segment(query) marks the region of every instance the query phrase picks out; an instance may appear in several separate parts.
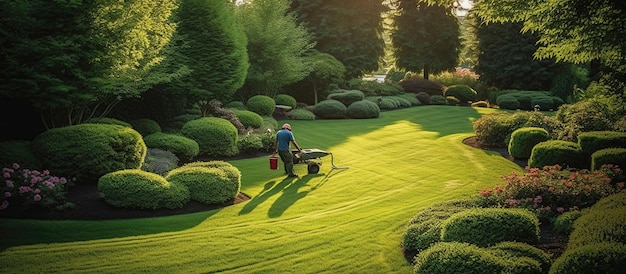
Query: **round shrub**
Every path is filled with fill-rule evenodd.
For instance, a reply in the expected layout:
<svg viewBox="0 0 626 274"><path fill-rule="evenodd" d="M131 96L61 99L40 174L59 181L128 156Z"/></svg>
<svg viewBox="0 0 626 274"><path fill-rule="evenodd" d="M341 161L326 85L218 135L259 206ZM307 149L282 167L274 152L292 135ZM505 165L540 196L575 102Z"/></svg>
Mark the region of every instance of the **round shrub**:
<svg viewBox="0 0 626 274"><path fill-rule="evenodd" d="M413 106L418 106L422 104L420 100L416 97L416 94L412 93L403 93L401 94L395 96L397 96L405 99L408 100L412 107Z"/></svg>
<svg viewBox="0 0 626 274"><path fill-rule="evenodd" d="M277 106L278 105L283 105L291 107L291 109L295 109L297 106L297 102L295 98L294 97L287 94L277 94L274 99Z"/></svg>
<svg viewBox="0 0 626 274"><path fill-rule="evenodd" d="M531 97L531 99L530 103L533 107L534 108L535 106L539 106L539 109L543 111L551 110L555 109L555 105L553 97L549 96L533 96L535 97Z"/></svg>
<svg viewBox="0 0 626 274"><path fill-rule="evenodd" d="M622 273L626 267L626 245L618 243L608 243L603 243L593 244L574 249L569 249L556 259L550 269L550 274L590 273L615 274Z"/></svg>
<svg viewBox="0 0 626 274"><path fill-rule="evenodd" d="M460 100L455 97L451 96L447 96L445 97L448 105L460 105Z"/></svg>
<svg viewBox="0 0 626 274"><path fill-rule="evenodd" d="M83 123L90 124L103 124L118 125L126 127L131 127L133 126L129 123L118 119L113 118L104 117L100 118L93 118L89 119Z"/></svg>
<svg viewBox="0 0 626 274"><path fill-rule="evenodd" d="M590 132L581 132L577 137L580 148L582 152L586 155L590 155L595 152L602 149L609 148L626 148L626 132L606 131L592 131Z"/></svg>
<svg viewBox="0 0 626 274"><path fill-rule="evenodd" d="M417 255L414 259L414 273L456 273L473 274L496 273L504 273L505 265L507 262L484 249L465 243L453 242L455 243L445 243L437 243Z"/></svg>
<svg viewBox="0 0 626 274"><path fill-rule="evenodd" d="M247 110L247 108L245 104L241 101L233 101L226 104L226 108L233 109Z"/></svg>
<svg viewBox="0 0 626 274"><path fill-rule="evenodd" d="M508 151L511 156L517 159L527 159L531 156L532 149L535 145L541 142L547 141L549 137L548 131L542 128L532 127L527 127L523 128L520 128L514 131L511 135L508 147Z"/></svg>
<svg viewBox="0 0 626 274"><path fill-rule="evenodd" d="M413 106L413 104L407 99L401 96L387 96L391 99L396 101L399 107L403 108L407 108Z"/></svg>
<svg viewBox="0 0 626 274"><path fill-rule="evenodd" d="M415 93L424 92L430 96L435 95L442 95L443 86L436 82L429 80L421 78L415 78L407 78L400 81L399 84L405 92Z"/></svg>
<svg viewBox="0 0 626 274"><path fill-rule="evenodd" d="M173 153L169 151L160 149L152 148L148 148L145 160L141 167L141 170L161 175L165 175L168 172L178 167L179 158Z"/></svg>
<svg viewBox="0 0 626 274"><path fill-rule="evenodd" d="M139 119L131 121L132 128L139 132L142 136L147 136L154 133L161 132L162 130L159 124L155 121L151 119L149 119L143 118L145 119Z"/></svg>
<svg viewBox="0 0 626 274"><path fill-rule="evenodd" d="M510 132L511 124L511 114L500 112L496 112L481 116L481 117L473 122L473 128L476 134L477 139L487 146L500 147L504 147L505 143L504 141L511 131Z"/></svg>
<svg viewBox="0 0 626 274"><path fill-rule="evenodd" d="M186 205L190 198L190 192L185 186L167 181L160 175L136 169L129 169L112 172L104 175L99 179L97 186L98 190L103 194L105 202L116 207L129 208L152 209L169 208L167 209L181 208Z"/></svg>
<svg viewBox="0 0 626 274"><path fill-rule="evenodd" d="M422 104L429 104L430 95L428 93L424 92L417 92L415 96L421 103Z"/></svg>
<svg viewBox="0 0 626 274"><path fill-rule="evenodd" d="M444 95L447 96L451 96L457 98L461 104L470 104L473 102L477 101L477 92L468 85L453 85L444 89Z"/></svg>
<svg viewBox="0 0 626 274"><path fill-rule="evenodd" d="M429 99L429 104L432 105L447 105L448 103L447 98L442 95L431 95Z"/></svg>
<svg viewBox="0 0 626 274"><path fill-rule="evenodd" d="M579 217L583 215L583 212L578 210L574 210L576 211L569 211L565 212L560 215L557 216L553 223L555 231L565 235L569 235L573 230L573 224Z"/></svg>
<svg viewBox="0 0 626 274"><path fill-rule="evenodd" d="M612 121L613 115L605 104L595 100L586 100L571 104L567 104L560 107L556 112L555 118L562 124L563 128L558 135L559 140L577 141L577 137L580 132L602 131L611 130L613 126L613 122Z"/></svg>
<svg viewBox="0 0 626 274"><path fill-rule="evenodd" d="M239 191L241 178L241 173L238 168L231 164L227 162L218 160L211 161L200 161L188 163L183 166L186 167L198 167L213 168L217 168L221 170L226 173L227 177L230 179L230 183Z"/></svg>
<svg viewBox="0 0 626 274"><path fill-rule="evenodd" d="M148 148L160 149L168 151L174 153L178 158L186 160L190 160L197 156L200 152L199 148L199 144L194 140L181 135L172 134L160 132L157 132L144 137L144 142Z"/></svg>
<svg viewBox="0 0 626 274"><path fill-rule="evenodd" d="M315 120L316 117L314 113L306 109L301 108L303 109L297 108L299 109L294 109L289 113L291 113L290 118L294 120Z"/></svg>
<svg viewBox="0 0 626 274"><path fill-rule="evenodd" d="M531 155L528 161L528 166L532 168L540 168L547 166L559 165L574 168L587 168L587 166L584 162L581 150L577 143L559 140L550 140L538 143L532 148Z"/></svg>
<svg viewBox="0 0 626 274"><path fill-rule="evenodd" d="M322 101L315 105L313 112L316 116L325 119L340 119L345 118L347 112L347 108L344 104L339 101L331 99L327 99Z"/></svg>
<svg viewBox="0 0 626 274"><path fill-rule="evenodd" d="M362 119L375 118L379 117L380 113L380 109L376 103L366 100L356 102L352 103L347 109L346 116L357 119Z"/></svg>
<svg viewBox="0 0 626 274"><path fill-rule="evenodd" d="M541 270L540 273L548 273L549 270L552 263L552 261L549 254L538 248L534 246L530 245L526 243L516 242L502 242L488 248L492 251L502 251L502 253L496 252L496 256L499 253L503 255L500 257L507 257L514 260L517 258L530 258L535 261L538 262ZM531 273L529 272L520 272L523 273Z"/></svg>
<svg viewBox="0 0 626 274"><path fill-rule="evenodd" d="M383 97L380 97L378 101L376 102L380 109L390 110L395 109L397 109L399 106L397 101L387 96Z"/></svg>
<svg viewBox="0 0 626 274"><path fill-rule="evenodd" d="M347 107L351 105L353 103L358 101L362 101L365 97L364 93L362 91L358 90L340 90L341 92L329 94L326 99L331 99L339 101L345 105Z"/></svg>
<svg viewBox="0 0 626 274"><path fill-rule="evenodd" d="M185 185L189 189L192 200L205 204L217 204L226 202L235 198L239 191L239 187L234 185L231 181L226 172L219 168L212 168L197 166L184 166L173 170L168 173L166 180L173 183Z"/></svg>
<svg viewBox="0 0 626 274"><path fill-rule="evenodd" d="M247 110L242 110L232 109L232 110L235 114L243 126L247 128L261 128L263 124L263 117L260 115L254 112Z"/></svg>
<svg viewBox="0 0 626 274"><path fill-rule="evenodd" d="M506 109L513 110L520 109L521 104L517 98L513 96L507 95L503 95L498 97L497 96L496 104L502 109Z"/></svg>
<svg viewBox="0 0 626 274"><path fill-rule="evenodd" d="M441 236L442 241L451 242L453 241L471 243L481 247L488 247L500 242L509 241L516 241L531 244L537 243L539 239L539 221L537 217L525 209L482 208L478 209L471 209L454 214L444 221Z"/></svg>
<svg viewBox="0 0 626 274"><path fill-rule="evenodd" d="M58 174L69 179L75 179L78 184L95 184L102 175L115 171L127 169L136 169L140 168L145 158L147 148L140 133L129 127L107 124L80 124L71 126L50 129L37 136L32 142L31 147L33 152L42 162L43 167L50 170L53 174Z"/></svg>
<svg viewBox="0 0 626 274"><path fill-rule="evenodd" d="M276 103L273 98L265 95L256 95L248 99L246 105L249 110L254 112L262 116L271 116L275 109Z"/></svg>
<svg viewBox="0 0 626 274"><path fill-rule="evenodd" d="M622 199L621 201L604 202L595 204L574 222L574 228L569 238L568 245L568 250L582 247L586 245L606 242L626 244L626 207L624 204L625 193L618 194L614 194L600 200L607 199L611 199L615 200Z"/></svg>
<svg viewBox="0 0 626 274"><path fill-rule="evenodd" d="M626 167L626 148L609 148L605 149L602 149L595 152L591 155L591 170L598 170L604 165L610 165L608 164L616 165L623 169Z"/></svg>
<svg viewBox="0 0 626 274"><path fill-rule="evenodd" d="M40 160L34 155L31 149L31 142L23 140L14 140L10 141L4 141L0 142L0 167L9 167L14 163L18 163L24 168L34 170L40 170L42 165Z"/></svg>
<svg viewBox="0 0 626 274"><path fill-rule="evenodd" d="M167 123L167 129L171 131L179 131L187 122L201 118L202 118L202 114L185 114L174 117L170 122Z"/></svg>
<svg viewBox="0 0 626 274"><path fill-rule="evenodd" d="M262 151L264 151L264 148L262 140L260 136L260 134L246 134L248 135L239 136L237 146L238 144L238 149L240 153L246 153L250 154Z"/></svg>
<svg viewBox="0 0 626 274"><path fill-rule="evenodd" d="M196 141L199 146L200 154L212 157L233 156L238 153L237 146L238 131L234 125L226 119L214 117L204 117L199 119L193 120L186 123L181 130L182 135Z"/></svg>

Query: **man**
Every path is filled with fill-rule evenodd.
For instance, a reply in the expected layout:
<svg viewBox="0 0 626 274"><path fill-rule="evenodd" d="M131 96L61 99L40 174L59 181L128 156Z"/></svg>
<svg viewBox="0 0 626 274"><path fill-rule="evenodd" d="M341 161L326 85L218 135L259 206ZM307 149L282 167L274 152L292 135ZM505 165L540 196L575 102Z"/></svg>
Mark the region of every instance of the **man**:
<svg viewBox="0 0 626 274"><path fill-rule="evenodd" d="M301 148L299 146L296 142L293 134L291 131L291 125L286 123L281 127L283 128L276 133L275 147L273 155L278 153L284 165L285 173L290 177L297 177L298 175L294 173L293 169L294 165L293 160L293 155L290 148L292 143L297 150L301 152Z"/></svg>

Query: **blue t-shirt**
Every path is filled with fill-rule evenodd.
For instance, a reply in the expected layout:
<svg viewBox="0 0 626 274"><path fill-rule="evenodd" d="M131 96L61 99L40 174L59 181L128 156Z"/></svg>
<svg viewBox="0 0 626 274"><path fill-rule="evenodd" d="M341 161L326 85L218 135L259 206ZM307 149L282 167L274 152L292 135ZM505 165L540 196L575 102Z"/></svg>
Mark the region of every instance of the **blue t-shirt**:
<svg viewBox="0 0 626 274"><path fill-rule="evenodd" d="M290 150L290 143L291 141L295 141L295 139L291 131L284 129L282 129L278 131L276 135L276 139L278 143L278 150Z"/></svg>

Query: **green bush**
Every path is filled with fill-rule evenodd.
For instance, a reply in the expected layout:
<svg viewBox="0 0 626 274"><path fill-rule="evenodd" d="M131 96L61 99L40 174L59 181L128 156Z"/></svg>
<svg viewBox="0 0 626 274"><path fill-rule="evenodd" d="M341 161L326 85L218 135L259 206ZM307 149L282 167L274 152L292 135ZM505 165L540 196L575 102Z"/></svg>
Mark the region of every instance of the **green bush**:
<svg viewBox="0 0 626 274"><path fill-rule="evenodd" d="M602 149L595 152L591 155L591 170L596 170L600 169L605 165L616 165L622 168L626 167L626 148L609 148L605 149Z"/></svg>
<svg viewBox="0 0 626 274"><path fill-rule="evenodd" d="M626 148L626 132L606 131L592 131L590 132L581 132L577 137L579 146L581 150L585 155L589 156L593 153L599 150L607 148Z"/></svg>
<svg viewBox="0 0 626 274"><path fill-rule="evenodd" d="M238 168L231 164L227 162L219 160L213 160L211 161L200 161L188 163L183 166L186 167L196 167L213 168L217 168L223 171L230 180L231 188L235 188L239 191L241 180L241 173Z"/></svg>
<svg viewBox="0 0 626 274"><path fill-rule="evenodd" d="M181 135L165 133L161 132L157 132L144 137L144 142L148 148L160 149L168 151L173 153L180 159L187 161L192 159L198 155L200 151L199 148L199 144L194 140L187 137Z"/></svg>
<svg viewBox="0 0 626 274"><path fill-rule="evenodd" d="M567 104L560 107L555 114L556 119L564 128L558 133L558 140L577 141L577 137L580 132L603 131L611 130L613 128L612 113L605 104L595 100L586 100L572 104Z"/></svg>
<svg viewBox="0 0 626 274"><path fill-rule="evenodd" d="M336 100L342 103L347 107L351 105L353 103L358 101L362 101L365 97L364 93L362 91L358 90L339 90L339 92L329 94L326 99L329 99Z"/></svg>
<svg viewBox="0 0 626 274"><path fill-rule="evenodd" d="M550 274L590 273L605 274L617 274L622 273L626 267L626 245L618 243L599 243L588 245L574 249L569 249L556 259L550 269Z"/></svg>
<svg viewBox="0 0 626 274"><path fill-rule="evenodd" d="M186 123L181 130L182 135L196 141L199 146L200 154L212 157L233 156L238 153L237 145L238 133L237 129L232 123L225 119L214 117L204 117L199 119L193 120Z"/></svg>
<svg viewBox="0 0 626 274"><path fill-rule="evenodd" d="M423 78L411 77L413 78L404 79L399 82L399 84L405 92L413 93L426 92L429 96L436 95L443 95L443 89L444 87L440 84Z"/></svg>
<svg viewBox="0 0 626 274"><path fill-rule="evenodd" d="M240 153L245 153L252 154L257 152L264 151L264 148L261 136L259 136L263 134L248 134L239 137L237 143L238 149Z"/></svg>
<svg viewBox="0 0 626 274"><path fill-rule="evenodd" d="M472 202L465 200L449 200L451 201L440 202L418 211L416 215L411 219L403 236L403 239L401 245L405 253L413 254L419 253L435 243L440 241L442 224L444 220L445 220L454 214L476 206Z"/></svg>
<svg viewBox="0 0 626 274"><path fill-rule="evenodd" d="M347 112L347 108L344 104L339 101L331 99L327 99L322 101L315 105L313 112L316 116L325 119L340 119L345 118Z"/></svg>
<svg viewBox="0 0 626 274"><path fill-rule="evenodd" d="M470 104L473 102L477 101L477 92L468 85L452 85L444 89L444 96L451 96L457 98L461 104L466 105Z"/></svg>
<svg viewBox="0 0 626 274"><path fill-rule="evenodd" d="M271 116L275 109L276 103L273 98L265 95L256 95L248 99L246 105L249 110L254 112L262 116Z"/></svg>
<svg viewBox="0 0 626 274"><path fill-rule="evenodd" d="M290 118L294 120L315 120L316 117L314 113L306 109L302 108L297 108L299 109L295 109L290 112L291 113Z"/></svg>
<svg viewBox="0 0 626 274"><path fill-rule="evenodd" d="M233 101L226 104L226 108L233 109L248 110L245 104L241 101Z"/></svg>
<svg viewBox="0 0 626 274"><path fill-rule="evenodd" d="M130 122L132 126L132 128L139 132L142 136L147 136L154 133L161 132L162 130L159 124L155 121L151 119L147 119L145 118L143 119L137 119Z"/></svg>
<svg viewBox="0 0 626 274"><path fill-rule="evenodd" d="M260 135L261 141L263 145L263 151L268 152L273 152L274 150L274 145L276 138L275 134L271 133L272 132L268 132L264 134L262 134Z"/></svg>
<svg viewBox="0 0 626 274"><path fill-rule="evenodd" d="M565 235L569 235L573 230L573 225L576 220L581 216L583 215L582 211L576 210L572 211L569 211L557 216L554 221L553 224L554 228L557 232Z"/></svg>
<svg viewBox="0 0 626 274"><path fill-rule="evenodd" d="M358 78L354 78L349 81L348 85L350 89L359 90L363 92L367 96L387 96L399 94L403 92L402 87L397 84L388 82L382 83L375 81L366 81L362 79ZM389 77L389 75L386 76Z"/></svg>
<svg viewBox="0 0 626 274"><path fill-rule="evenodd" d="M461 104L460 100L455 97L451 96L446 96L445 98L446 100L448 105L459 105Z"/></svg>
<svg viewBox="0 0 626 274"><path fill-rule="evenodd" d="M291 107L291 109L295 109L297 107L297 103L296 99L292 96L287 94L277 94L274 99L277 106L278 105L283 105Z"/></svg>
<svg viewBox="0 0 626 274"><path fill-rule="evenodd" d="M615 124L614 123L613 130L621 132L626 132L626 116L622 116Z"/></svg>
<svg viewBox="0 0 626 274"><path fill-rule="evenodd" d="M191 196L191 200L197 201L204 204L217 204L226 202L234 199L239 192L240 185L233 184L231 179L226 172L219 168L213 167L191 166L183 166L169 172L165 179L170 182L185 185L189 189Z"/></svg>
<svg viewBox="0 0 626 274"><path fill-rule="evenodd" d="M0 141L0 166L5 167L11 166L14 163L19 163L23 167L29 169L34 169L38 170L42 168L42 164L40 160L33 153L31 149L31 142L23 140L14 140L10 141Z"/></svg>
<svg viewBox="0 0 626 274"><path fill-rule="evenodd" d="M278 129L278 121L274 118L270 116L264 116L263 119L263 125L261 129L261 130L265 132L268 128L269 129L272 131Z"/></svg>
<svg viewBox="0 0 626 274"><path fill-rule="evenodd" d="M400 108L405 108L412 107L413 105L410 100L402 96L388 96L390 99L395 100Z"/></svg>
<svg viewBox="0 0 626 274"><path fill-rule="evenodd" d="M383 110L391 110L399 108L399 106L398 101L394 100L391 97L385 96L381 97L378 97L375 102L379 108L379 109ZM372 101L372 99L367 99L370 101Z"/></svg>
<svg viewBox="0 0 626 274"><path fill-rule="evenodd" d="M132 129L132 125L129 123L118 119L105 117L101 117L103 118L93 118L89 119L83 123L90 124L103 124L118 125L126 127L131 127Z"/></svg>
<svg viewBox="0 0 626 274"><path fill-rule="evenodd" d="M351 118L359 119L378 118L380 114L380 109L376 103L366 100L356 102L352 103L347 109L346 115Z"/></svg>
<svg viewBox="0 0 626 274"><path fill-rule="evenodd" d="M501 96L499 96L496 101L496 104L502 109L507 109L512 110L521 109L521 105L519 99L513 96L505 95Z"/></svg>
<svg viewBox="0 0 626 274"><path fill-rule="evenodd" d="M447 99L442 95L431 95L429 99L429 104L432 105L447 105L448 103Z"/></svg>
<svg viewBox="0 0 626 274"><path fill-rule="evenodd" d="M168 182L160 175L136 169L130 169L126 170L121 170L105 174L99 180L97 186L98 190L102 193L105 202L116 207L128 208L151 209L155 209L166 208L171 209L184 207L188 202L190 198L190 192L184 185Z"/></svg>
<svg viewBox="0 0 626 274"><path fill-rule="evenodd" d="M514 260L517 258L530 258L540 264L541 273L548 273L551 266L552 262L550 255L538 248L534 246L525 243L517 242L502 242L488 248L489 250L498 251L503 251L503 257L507 257ZM497 255L500 252L496 252Z"/></svg>
<svg viewBox="0 0 626 274"><path fill-rule="evenodd" d="M260 115L254 112L248 110L244 110L232 109L232 110L235 114L241 123L245 128L261 128L263 124L263 117Z"/></svg>
<svg viewBox="0 0 626 274"><path fill-rule="evenodd" d="M538 143L533 148L527 166L540 168L545 166L560 165L575 168L588 168L589 166L585 160L578 144L573 142L557 140L550 140Z"/></svg>
<svg viewBox="0 0 626 274"><path fill-rule="evenodd" d="M419 100L422 105L426 105L429 104L430 99L430 95L428 93L424 92L419 92L415 95L418 100Z"/></svg>
<svg viewBox="0 0 626 274"><path fill-rule="evenodd" d="M141 135L132 128L117 125L103 124L81 124L70 126L50 129L40 134L32 141L31 146L33 152L42 162L43 167L50 170L53 174L58 174L69 179L75 179L78 184L95 184L102 175L119 170L140 168L145 158L147 148Z"/></svg>
<svg viewBox="0 0 626 274"><path fill-rule="evenodd" d="M549 134L546 129L535 127L526 127L517 129L512 133L508 147L508 153L513 157L517 159L529 159L533 148L536 144L546 141L549 139Z"/></svg>
<svg viewBox="0 0 626 274"><path fill-rule="evenodd" d="M504 269L504 263L502 259L479 247L465 243L460 243L456 242L450 243L442 243L435 244L418 255L414 258L414 273L454 273L473 274L496 273L501 273Z"/></svg>
<svg viewBox="0 0 626 274"><path fill-rule="evenodd" d="M167 130L173 132L181 131L180 130L184 125L185 124L190 121L202 118L202 114L185 114L174 117L171 121L167 123Z"/></svg>
<svg viewBox="0 0 626 274"><path fill-rule="evenodd" d="M400 97L409 101L411 107L412 106L418 106L422 104L422 102L417 98L416 94L412 93L403 93L395 96Z"/></svg>
<svg viewBox="0 0 626 274"><path fill-rule="evenodd" d="M512 126L512 115L501 112L497 112L482 116L473 122L473 128L477 138L483 145L495 147L505 147L505 140L509 134L513 133Z"/></svg>
<svg viewBox="0 0 626 274"><path fill-rule="evenodd" d="M173 153L169 151L156 148L148 148L145 160L141 167L141 170L149 172L158 174L163 176L168 172L178 167L179 158Z"/></svg>
<svg viewBox="0 0 626 274"><path fill-rule="evenodd" d="M441 240L447 242L464 242L476 245L482 247L488 247L504 241L516 241L531 244L536 244L539 239L539 221L537 217L525 209L482 208L478 209L471 209L454 214L444 221L441 233Z"/></svg>
<svg viewBox="0 0 626 274"><path fill-rule="evenodd" d="M626 244L626 205L624 205L626 198L626 193L617 193L602 199L600 203L594 205L574 222L574 228L569 238L567 250L576 249L588 245L606 242ZM608 201L602 201L603 199L608 199Z"/></svg>
<svg viewBox="0 0 626 274"><path fill-rule="evenodd" d="M588 170L576 170L564 169L560 166L547 166L540 169L527 167L525 173L521 174L514 172L507 176L502 176L503 184L492 188L482 190L477 201L481 206L517 208L524 208L533 212L543 220L550 219L566 211L577 210L590 207L600 199L614 193L622 191L623 186L606 183L612 181L612 176L617 173L617 169L605 169L592 172Z"/></svg>

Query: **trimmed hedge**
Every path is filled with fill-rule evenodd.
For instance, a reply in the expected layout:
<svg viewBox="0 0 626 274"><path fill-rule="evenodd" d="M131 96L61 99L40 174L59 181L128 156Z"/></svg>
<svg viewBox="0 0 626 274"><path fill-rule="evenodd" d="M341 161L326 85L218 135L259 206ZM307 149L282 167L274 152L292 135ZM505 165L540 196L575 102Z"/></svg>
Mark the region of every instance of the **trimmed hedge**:
<svg viewBox="0 0 626 274"><path fill-rule="evenodd" d="M154 133L161 132L162 130L159 124L155 121L151 119L143 118L145 119L139 119L131 121L132 128L139 132L142 136L147 136Z"/></svg>
<svg viewBox="0 0 626 274"><path fill-rule="evenodd" d="M104 196L104 201L116 207L129 208L152 209L169 208L167 209L181 208L188 203L190 196L190 192L185 186L168 181L160 175L136 169L129 169L112 172L104 175L98 181L97 188Z"/></svg>
<svg viewBox="0 0 626 274"><path fill-rule="evenodd" d="M365 97L364 93L362 91L358 90L338 90L341 92L336 93L332 93L328 95L326 99L330 99L339 101L345 105L347 107L351 105L353 103L358 101L362 101Z"/></svg>
<svg viewBox="0 0 626 274"><path fill-rule="evenodd" d="M331 99L327 99L322 101L315 105L313 112L316 116L325 119L341 119L346 118L347 108L342 102L335 100Z"/></svg>
<svg viewBox="0 0 626 274"><path fill-rule="evenodd" d="M241 101L233 101L226 104L226 108L233 109L248 110L248 109L245 104Z"/></svg>
<svg viewBox="0 0 626 274"><path fill-rule="evenodd" d="M248 99L246 103L248 110L252 111L262 116L271 116L275 109L276 103L274 99L268 96L264 95L256 95Z"/></svg>
<svg viewBox="0 0 626 274"><path fill-rule="evenodd" d="M235 114L241 123L246 128L261 128L264 122L263 117L255 112L247 110L231 109Z"/></svg>
<svg viewBox="0 0 626 274"><path fill-rule="evenodd" d="M489 249L501 254L502 257L507 257L511 259L522 258L530 258L535 261L538 262L542 273L548 273L552 263L552 260L549 254L538 248L534 246L525 243L517 242L502 242L488 248ZM502 251L501 253L496 251Z"/></svg>
<svg viewBox="0 0 626 274"><path fill-rule="evenodd" d="M508 153L513 157L517 159L526 159L530 158L532 151L533 147L537 144L541 142L547 141L549 138L549 134L546 129L535 127L526 127L514 130L511 136L508 147Z"/></svg>
<svg viewBox="0 0 626 274"><path fill-rule="evenodd" d="M239 190L240 186L241 178L241 173L238 168L231 164L227 162L218 160L211 161L201 161L188 163L183 166L186 167L199 167L212 168L216 168L220 169L225 172L229 179L231 184Z"/></svg>
<svg viewBox="0 0 626 274"><path fill-rule="evenodd" d="M223 118L211 117L204 117L199 119L193 120L186 123L181 130L182 135L196 141L199 146L200 154L212 157L233 156L238 153L237 145L238 131L236 127L229 121Z"/></svg>
<svg viewBox="0 0 626 274"><path fill-rule="evenodd" d="M291 107L291 109L295 109L297 107L297 103L296 99L292 96L287 94L277 94L274 99L276 105L285 105Z"/></svg>
<svg viewBox="0 0 626 274"><path fill-rule="evenodd" d="M250 154L262 151L264 151L264 146L262 141L261 134L249 134L245 135L239 136L237 143L239 153L246 153Z"/></svg>
<svg viewBox="0 0 626 274"><path fill-rule="evenodd" d="M609 148L626 148L626 132L606 131L591 131L589 132L582 132L578 135L577 139L582 152L586 155L590 155L595 152L602 149Z"/></svg>
<svg viewBox="0 0 626 274"><path fill-rule="evenodd" d="M165 133L161 132L157 132L144 137L144 142L148 148L160 149L168 151L174 153L178 158L186 160L190 160L197 156L200 152L199 148L199 144L194 140L190 138L180 135Z"/></svg>
<svg viewBox="0 0 626 274"><path fill-rule="evenodd" d="M609 148L605 149L602 149L595 152L591 155L591 170L596 170L600 169L604 165L608 165L610 164L619 166L622 169L626 168L626 148Z"/></svg>
<svg viewBox="0 0 626 274"><path fill-rule="evenodd" d="M616 193L601 199L580 217L574 223L574 227L573 231L570 235L568 243L568 250L582 247L586 245L606 242L626 244L626 193Z"/></svg>
<svg viewBox="0 0 626 274"><path fill-rule="evenodd" d="M432 105L448 105L448 101L447 101L446 97L445 97L441 95L431 95L429 99L429 104Z"/></svg>
<svg viewBox="0 0 626 274"><path fill-rule="evenodd" d="M412 93L404 93L402 94L396 95L396 97L400 97L407 100L410 104L410 106L417 106L422 105L422 102L417 98L416 94Z"/></svg>
<svg viewBox="0 0 626 274"><path fill-rule="evenodd" d="M290 111L290 118L294 120L315 120L316 117L314 113L306 109L302 108L298 108Z"/></svg>
<svg viewBox="0 0 626 274"><path fill-rule="evenodd" d="M556 259L549 271L550 274L592 273L603 274L621 274L626 268L626 245L617 243L607 243L600 243L587 245L576 249L569 249Z"/></svg>
<svg viewBox="0 0 626 274"><path fill-rule="evenodd" d="M524 209L482 208L477 209L471 209L454 214L444 221L441 233L441 240L447 242L453 241L470 243L482 247L488 247L504 241L516 241L531 244L537 243L539 239L539 221L537 217L530 212Z"/></svg>
<svg viewBox="0 0 626 274"><path fill-rule="evenodd" d="M189 189L191 196L191 200L197 201L204 204L217 204L226 202L235 198L239 192L239 184L236 185L232 183L232 179L225 171L220 168L213 167L193 166L183 166L169 172L166 178L168 181L184 185Z"/></svg>
<svg viewBox="0 0 626 274"><path fill-rule="evenodd" d="M444 89L444 96L451 96L457 98L461 104L466 105L470 104L473 102L477 101L477 92L468 85L453 85Z"/></svg>
<svg viewBox="0 0 626 274"><path fill-rule="evenodd" d="M375 103L367 100L362 100L353 103L347 108L346 115L351 118L359 119L378 118L380 114L380 110L379 106Z"/></svg>
<svg viewBox="0 0 626 274"><path fill-rule="evenodd" d="M115 118L103 117L101 118L91 118L84 122L86 124L103 124L118 125L126 127L131 127L132 129L132 125L129 123Z"/></svg>
<svg viewBox="0 0 626 274"><path fill-rule="evenodd" d="M32 151L41 161L44 168L49 169L51 173L71 179L76 179L77 184L95 184L102 175L115 171L127 169L136 169L140 168L145 158L147 148L140 133L129 127L107 124L80 124L71 126L50 129L35 137L31 144Z"/></svg>
<svg viewBox="0 0 626 274"><path fill-rule="evenodd" d="M399 82L399 84L405 92L413 93L426 92L429 96L436 95L443 95L443 90L444 86L436 82L429 80L421 78L407 78L409 79L404 79Z"/></svg>
<svg viewBox="0 0 626 274"><path fill-rule="evenodd" d="M528 161L528 166L532 168L540 168L547 166L559 165L574 168L588 168L578 144L573 142L558 140L547 140L549 141L542 142L535 145L532 150L531 155Z"/></svg>

